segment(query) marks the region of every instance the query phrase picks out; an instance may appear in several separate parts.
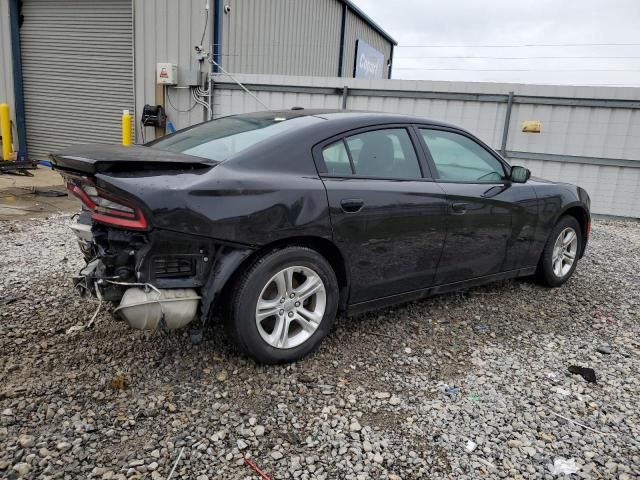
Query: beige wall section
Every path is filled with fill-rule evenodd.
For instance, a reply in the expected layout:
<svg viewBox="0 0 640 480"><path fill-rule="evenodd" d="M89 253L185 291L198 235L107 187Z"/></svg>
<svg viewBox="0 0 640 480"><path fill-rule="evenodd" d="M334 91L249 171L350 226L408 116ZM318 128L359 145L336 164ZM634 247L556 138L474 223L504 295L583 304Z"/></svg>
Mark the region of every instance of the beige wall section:
<svg viewBox="0 0 640 480"><path fill-rule="evenodd" d="M342 10L342 3L336 0L228 0L224 2L231 10L223 16L223 52L222 62L225 69L231 72L244 73L326 76L336 76L338 72Z"/></svg>
<svg viewBox="0 0 640 480"><path fill-rule="evenodd" d="M389 61L391 53L391 43L376 31L369 26L369 25L349 8L346 21L343 67L343 77L353 77L354 71L356 48L356 40L360 39L379 51L384 54L385 60L385 74L384 78L387 78L388 74L387 62Z"/></svg>
<svg viewBox="0 0 640 480"><path fill-rule="evenodd" d="M142 142L140 131L140 115L145 104L155 105L156 67L157 62L167 62L177 64L179 77L182 72L199 68L203 71L210 69L207 61L200 63L194 57L194 46L200 44L207 15L205 8L206 0L134 0L134 30L136 117L136 141ZM195 105L189 89L178 89L168 87L168 93L171 103L166 99L165 103L168 119L178 129L201 122L205 119L203 106ZM211 25L207 24L203 43L208 51L211 40L210 29ZM154 128L146 127L145 132L145 140L154 139ZM211 8L213 8L213 0L210 0Z"/></svg>
<svg viewBox="0 0 640 480"><path fill-rule="evenodd" d="M11 119L15 123L15 108L13 82L11 39L9 9L9 0L0 0L0 103L9 103ZM13 142L17 149L16 131L14 127L12 133L14 135Z"/></svg>

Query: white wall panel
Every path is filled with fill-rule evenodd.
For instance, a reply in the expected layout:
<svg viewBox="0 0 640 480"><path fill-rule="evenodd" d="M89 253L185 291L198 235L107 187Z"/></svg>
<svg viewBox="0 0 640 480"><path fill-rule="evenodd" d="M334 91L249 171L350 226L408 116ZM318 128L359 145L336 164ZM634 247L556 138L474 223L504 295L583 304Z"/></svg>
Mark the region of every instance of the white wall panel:
<svg viewBox="0 0 640 480"><path fill-rule="evenodd" d="M640 218L640 168L607 166L599 165L587 165L549 161L517 159L509 159L510 163L524 166L530 169L535 176L552 180L572 183L580 186L589 192L592 202L592 212L600 214Z"/></svg>
<svg viewBox="0 0 640 480"><path fill-rule="evenodd" d="M194 56L194 46L200 44L206 19L205 0L134 0L135 72L137 142L141 141L139 121L143 106L147 104L155 105L156 73L156 64L160 62L175 63L178 67L178 74L188 70L208 71L209 67L207 62L199 63ZM200 105L194 106L189 89L180 89L168 87L168 94L172 104L165 102L168 118L177 129L201 122L205 119L204 109ZM154 135L154 129L148 126L145 130L145 140L151 140ZM209 21L205 33L205 45L209 44L211 37Z"/></svg>

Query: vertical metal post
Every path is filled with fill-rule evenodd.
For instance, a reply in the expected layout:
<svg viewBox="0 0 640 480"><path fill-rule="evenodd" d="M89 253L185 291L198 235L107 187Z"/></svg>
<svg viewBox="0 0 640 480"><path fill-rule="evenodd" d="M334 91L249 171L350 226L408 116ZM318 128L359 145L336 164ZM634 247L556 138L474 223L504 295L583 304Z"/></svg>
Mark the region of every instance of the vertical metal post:
<svg viewBox="0 0 640 480"><path fill-rule="evenodd" d="M345 85L343 88L342 97L342 105L341 107L344 111L347 107L348 89L348 88L349 87Z"/></svg>
<svg viewBox="0 0 640 480"><path fill-rule="evenodd" d="M213 7L208 10L209 17L208 21L209 27L209 33L211 45L210 52L213 59L213 55L215 44L220 42L216 38L217 33L221 33L221 26L217 24L220 14L217 9L220 6L214 1ZM209 68L207 73L208 79L207 78L209 95L208 99L209 105L209 120L213 119L214 113L214 108L213 75L217 68L213 62L209 62ZM211 1L207 0L209 5L211 5Z"/></svg>
<svg viewBox="0 0 640 480"><path fill-rule="evenodd" d="M132 143L132 116L129 110L123 110L122 119L121 118L122 126L122 146L130 146Z"/></svg>
<svg viewBox="0 0 640 480"><path fill-rule="evenodd" d="M343 77L344 50L345 39L346 25L346 19L348 10L348 6L345 1L342 6L342 11L341 28L340 39L339 60L338 73L338 77Z"/></svg>
<svg viewBox="0 0 640 480"><path fill-rule="evenodd" d="M0 156L0 160L10 160L12 151L11 127L10 114L9 107L7 103L0 103L0 135L2 139L2 155Z"/></svg>
<svg viewBox="0 0 640 480"><path fill-rule="evenodd" d="M17 160L24 161L27 157L26 128L22 69L20 39L20 11L19 0L10 0L10 25L12 57L12 64L13 74L15 114L18 137L18 151Z"/></svg>
<svg viewBox="0 0 640 480"><path fill-rule="evenodd" d="M213 43L212 47L213 53L212 57L214 61L212 68L213 73L218 73L219 69L218 65L222 65L222 35L224 10L223 0L214 0L213 17L213 30L212 35Z"/></svg>
<svg viewBox="0 0 640 480"><path fill-rule="evenodd" d="M506 150L509 130L511 113L513 101L514 93L512 90L509 94L507 102L507 107L505 116L505 120L503 130L501 146L501 155L506 158Z"/></svg>
<svg viewBox="0 0 640 480"><path fill-rule="evenodd" d="M393 61L394 50L394 46L392 43L391 45L389 61L388 70L388 74L387 78L391 80Z"/></svg>
<svg viewBox="0 0 640 480"><path fill-rule="evenodd" d="M159 84L155 84L155 101L156 105L161 105L164 110L165 106L165 85ZM163 137L166 133L166 127L156 126L154 130L154 138L159 138Z"/></svg>

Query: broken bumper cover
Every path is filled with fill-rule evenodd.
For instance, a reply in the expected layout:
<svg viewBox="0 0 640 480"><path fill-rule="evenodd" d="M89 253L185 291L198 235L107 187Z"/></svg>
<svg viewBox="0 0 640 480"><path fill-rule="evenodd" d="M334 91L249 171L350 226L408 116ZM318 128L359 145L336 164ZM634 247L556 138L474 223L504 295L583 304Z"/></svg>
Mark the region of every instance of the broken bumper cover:
<svg viewBox="0 0 640 480"><path fill-rule="evenodd" d="M182 327L199 318L202 326L208 321L215 301L229 277L252 250L246 247L223 244L209 238L163 230L144 232L122 230L93 224L89 240L86 228L75 229L82 246L90 244L93 257L74 279L74 285L81 295L89 294L118 305L115 311L127 320L132 327L153 330L160 328L173 329Z"/></svg>

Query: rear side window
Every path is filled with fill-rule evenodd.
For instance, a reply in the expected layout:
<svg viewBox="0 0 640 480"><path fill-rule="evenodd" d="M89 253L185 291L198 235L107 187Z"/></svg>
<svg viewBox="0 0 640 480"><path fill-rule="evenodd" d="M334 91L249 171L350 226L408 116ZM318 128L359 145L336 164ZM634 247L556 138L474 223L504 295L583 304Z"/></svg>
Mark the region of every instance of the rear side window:
<svg viewBox="0 0 640 480"><path fill-rule="evenodd" d="M329 174L338 175L353 175L386 178L422 178L421 172L417 156L412 142L406 129L400 128L395 128L365 132L348 137L343 141L341 140L323 149L323 158Z"/></svg>
<svg viewBox="0 0 640 480"><path fill-rule="evenodd" d="M322 151L323 158L327 169L327 173L334 175L352 175L352 170L348 154L344 142L341 140L324 148Z"/></svg>

